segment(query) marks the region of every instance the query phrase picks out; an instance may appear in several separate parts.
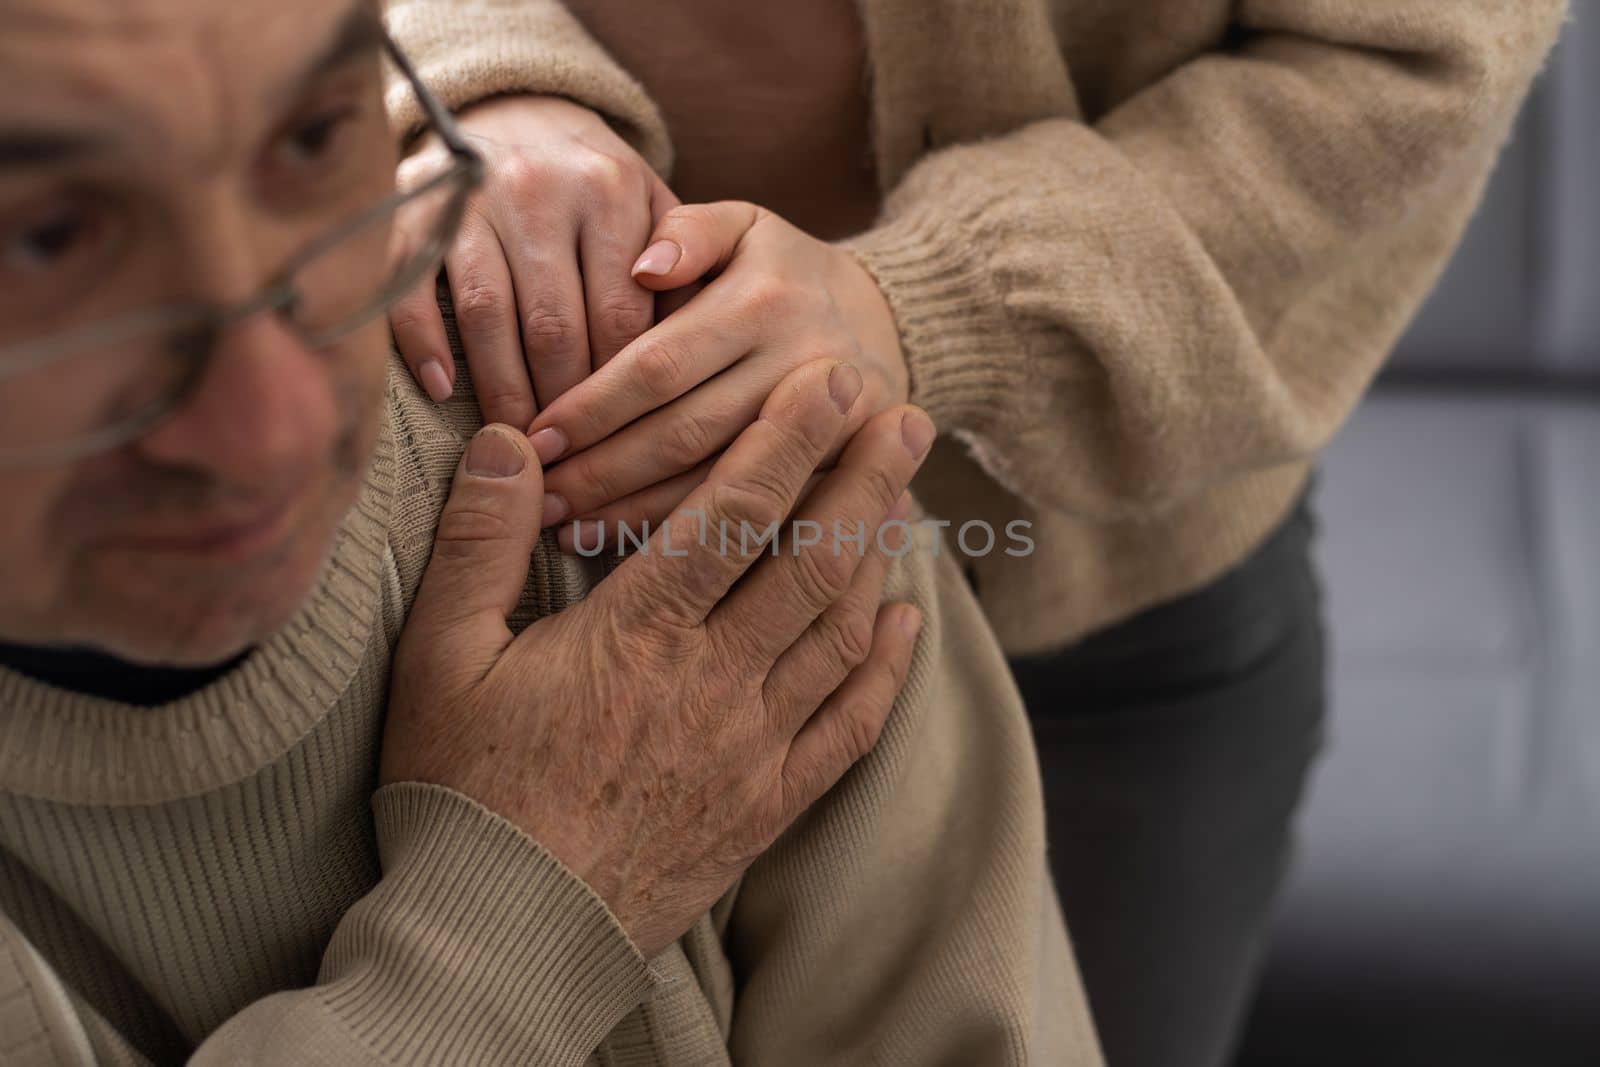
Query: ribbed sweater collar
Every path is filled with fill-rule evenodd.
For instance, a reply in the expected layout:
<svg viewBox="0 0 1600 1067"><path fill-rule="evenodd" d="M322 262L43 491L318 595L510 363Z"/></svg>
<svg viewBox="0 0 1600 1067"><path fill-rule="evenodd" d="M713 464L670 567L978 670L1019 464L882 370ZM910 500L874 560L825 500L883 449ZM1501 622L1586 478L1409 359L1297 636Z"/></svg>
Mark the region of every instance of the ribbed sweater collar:
<svg viewBox="0 0 1600 1067"><path fill-rule="evenodd" d="M395 480L395 445L387 423L379 436L373 461L356 501L340 527L313 594L290 623L229 672L183 699L154 707L140 707L66 691L0 667L0 790L66 803L89 805L152 804L209 791L243 779L282 756L326 714L355 677L376 627Z"/></svg>

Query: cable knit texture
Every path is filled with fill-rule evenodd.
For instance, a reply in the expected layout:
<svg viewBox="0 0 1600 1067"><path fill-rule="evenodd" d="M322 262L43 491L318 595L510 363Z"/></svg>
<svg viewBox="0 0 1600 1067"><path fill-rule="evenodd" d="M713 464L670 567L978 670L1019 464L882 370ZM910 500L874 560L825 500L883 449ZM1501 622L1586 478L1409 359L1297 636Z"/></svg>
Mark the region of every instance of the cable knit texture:
<svg viewBox="0 0 1600 1067"><path fill-rule="evenodd" d="M1342 424L1424 298L1463 232L1517 109L1557 33L1567 0L1130 0L858 0L868 45L875 155L885 201L879 224L845 243L879 280L898 319L916 401L929 409L947 439L917 482L923 504L952 523L1029 521L1037 550L1023 559L995 553L969 561L988 617L1010 652L1051 649L1213 580L1265 539L1303 488L1313 459ZM433 70L453 70L452 102L529 89L568 95L606 114L664 174L671 132L631 78L592 44L555 0L399 0L392 8L404 42Z"/></svg>

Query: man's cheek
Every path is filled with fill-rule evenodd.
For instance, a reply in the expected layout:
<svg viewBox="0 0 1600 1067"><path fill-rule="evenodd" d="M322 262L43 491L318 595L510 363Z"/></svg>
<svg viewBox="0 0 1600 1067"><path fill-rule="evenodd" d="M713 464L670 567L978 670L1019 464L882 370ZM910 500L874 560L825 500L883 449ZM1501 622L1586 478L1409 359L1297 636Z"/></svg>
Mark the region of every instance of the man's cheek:
<svg viewBox="0 0 1600 1067"><path fill-rule="evenodd" d="M73 548L70 541L52 533L47 520L49 510L38 500L20 492L13 496L10 491L16 487L0 477L0 498L8 501L7 507L0 508L0 631L6 631L18 626L32 629L46 624L46 620L59 609L58 601L63 597ZM6 632L0 632L0 636L23 636Z"/></svg>

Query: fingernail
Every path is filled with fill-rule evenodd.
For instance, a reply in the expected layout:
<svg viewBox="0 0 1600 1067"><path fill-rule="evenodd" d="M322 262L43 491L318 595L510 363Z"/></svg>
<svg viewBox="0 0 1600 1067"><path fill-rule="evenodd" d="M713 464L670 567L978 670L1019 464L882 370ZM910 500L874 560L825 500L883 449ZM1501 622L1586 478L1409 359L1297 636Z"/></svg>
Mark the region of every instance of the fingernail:
<svg viewBox="0 0 1600 1067"><path fill-rule="evenodd" d="M541 430L532 436L531 443L542 465L547 466L559 459L566 451L568 447L567 437L561 430L552 427Z"/></svg>
<svg viewBox="0 0 1600 1067"><path fill-rule="evenodd" d="M830 370L828 381L830 396L839 412L843 414L847 414L862 391L863 383L860 373L850 364L840 363Z"/></svg>
<svg viewBox="0 0 1600 1067"><path fill-rule="evenodd" d="M900 614L899 623L903 633L909 638L915 639L923 625L923 617L920 611L913 606L908 605Z"/></svg>
<svg viewBox="0 0 1600 1067"><path fill-rule="evenodd" d="M644 274L660 276L669 273L677 264L682 256L682 248L675 242L668 240L660 240L649 246L640 256L630 272L634 276Z"/></svg>
<svg viewBox="0 0 1600 1067"><path fill-rule="evenodd" d="M921 459L930 447L935 436L935 428L927 415L918 409L913 409L905 414L902 420L902 437L904 445L913 458Z"/></svg>
<svg viewBox="0 0 1600 1067"><path fill-rule="evenodd" d="M574 551L580 554L586 553L593 554L601 548L604 538L604 528L602 520L583 520L572 524Z"/></svg>
<svg viewBox="0 0 1600 1067"><path fill-rule="evenodd" d="M546 527L557 525L563 521L569 513L569 505L563 496L553 493L546 493L543 500L542 525Z"/></svg>
<svg viewBox="0 0 1600 1067"><path fill-rule="evenodd" d="M452 387L448 376L442 364L436 360L428 360L422 364L418 372L418 377L425 392L435 403L442 403L452 395Z"/></svg>
<svg viewBox="0 0 1600 1067"><path fill-rule="evenodd" d="M525 466L525 457L520 448L505 434L491 428L484 428L473 437L467 449L465 467L468 474L489 478L503 478L516 476L522 472Z"/></svg>

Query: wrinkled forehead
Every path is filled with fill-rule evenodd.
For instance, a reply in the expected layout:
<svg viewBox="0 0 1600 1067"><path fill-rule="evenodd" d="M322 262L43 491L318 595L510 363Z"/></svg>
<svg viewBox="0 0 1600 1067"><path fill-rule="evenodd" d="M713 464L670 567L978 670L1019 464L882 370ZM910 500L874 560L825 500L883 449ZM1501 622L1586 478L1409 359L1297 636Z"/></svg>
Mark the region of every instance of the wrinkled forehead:
<svg viewBox="0 0 1600 1067"><path fill-rule="evenodd" d="M370 0L0 0L0 134L19 131L50 137L90 139L135 153L162 154L170 161L192 157L191 163L228 154L262 117L285 104L318 61L352 35L370 37L377 24L376 3Z"/></svg>

